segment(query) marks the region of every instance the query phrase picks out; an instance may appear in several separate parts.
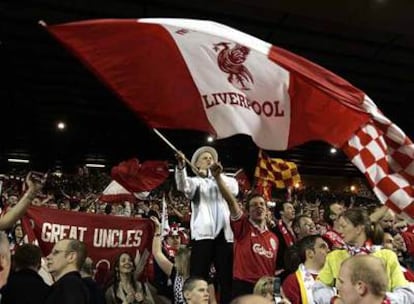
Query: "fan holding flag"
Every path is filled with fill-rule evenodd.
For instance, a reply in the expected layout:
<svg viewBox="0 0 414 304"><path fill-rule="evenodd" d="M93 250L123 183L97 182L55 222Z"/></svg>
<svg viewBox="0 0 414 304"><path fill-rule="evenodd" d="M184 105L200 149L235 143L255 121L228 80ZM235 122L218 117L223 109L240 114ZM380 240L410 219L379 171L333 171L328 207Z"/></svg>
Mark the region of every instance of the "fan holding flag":
<svg viewBox="0 0 414 304"><path fill-rule="evenodd" d="M190 223L192 252L191 256L190 267L191 275L202 277L208 280L209 270L213 263L217 272L220 289L220 293L221 303L229 303L231 299L232 282L233 252L233 233L230 226L230 211L228 206L222 195L215 178L211 174L210 167L214 164L218 162L218 153L213 147L205 146L195 150L190 163L199 171L193 170L200 175L192 177L187 176L184 158L186 157L181 153L177 154L178 165L175 174L175 178L177 186L177 190L182 191L191 201L192 214ZM233 195L238 195L238 182L233 178L221 174L224 181Z"/></svg>

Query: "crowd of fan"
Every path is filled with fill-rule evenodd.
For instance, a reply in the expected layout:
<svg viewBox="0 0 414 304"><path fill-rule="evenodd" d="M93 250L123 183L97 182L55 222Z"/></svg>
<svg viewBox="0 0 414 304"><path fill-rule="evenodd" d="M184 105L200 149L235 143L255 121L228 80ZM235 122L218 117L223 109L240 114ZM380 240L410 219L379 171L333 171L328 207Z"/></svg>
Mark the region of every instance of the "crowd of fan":
<svg viewBox="0 0 414 304"><path fill-rule="evenodd" d="M348 303L326 287L335 285L344 286L343 277L338 277L341 263L334 266L336 273L328 273L323 267L332 262L327 256L331 250L351 252L349 247L356 246L349 227L369 227L361 233L366 237L357 250L375 252L374 248L386 248L394 252L407 281L414 281L414 227L371 198L362 198L350 193L333 193L310 188L294 189L287 201L285 193L276 194L273 201L261 206L262 196L255 194L234 196L220 180L221 168L216 168L217 172L213 175L223 196L230 208L232 229L239 232L235 237L236 243L241 243L240 236L244 228L234 226L243 214L252 226L251 234L269 232L266 240L277 240L268 251L264 246L256 251L261 255L271 255L275 262L270 271L256 272L254 279L237 277L233 271L233 286L238 291L230 296L234 303L261 303L257 298L243 302L243 295L256 293L274 303L279 295L275 287L279 279L282 287L280 303ZM194 254L196 248L191 230L191 202L195 199L183 194L176 177L168 180L143 200L104 203L100 199L103 190L111 181L110 175L102 171L80 168L76 174L49 174L41 190L30 197L30 205L66 210L124 216L150 218L155 226L151 262L145 266L146 275L139 274L133 257L125 253L121 254L114 263L113 276L104 282L95 282L93 261L86 257L83 247L72 240L63 240L57 243L47 259L47 267L41 267L42 255L37 245L25 244L24 232L19 220L8 231L10 250L15 253L13 273L29 268L40 272L45 282L51 284L62 276L50 270L58 253L68 247L77 253L69 272L74 270L81 273L89 294L88 303L229 303L230 297L223 301L225 290L220 279L223 270L214 262L210 264L208 278L201 271L194 276L190 260L197 256L201 260L205 258ZM1 208L5 214L23 199L25 171L2 175ZM394 291L397 303L410 303L413 298L402 282L395 282L395 278L388 276L385 291ZM2 291L2 303L21 303L23 295L15 285L17 276L13 275ZM30 290L31 303L72 303L61 298L54 302L49 298L46 302L48 284ZM170 227L169 231L165 236L161 230L163 196L166 200ZM253 214L261 207L266 213L261 223L261 215ZM246 261L245 267L255 268L254 260ZM376 266L376 261L366 260L363 264ZM244 271L237 272L241 265L232 265L238 275ZM374 225L380 232L375 234L370 230ZM296 278L299 272L304 276L303 282ZM389 275L389 264L384 265L380 263ZM235 249L234 263L238 263L237 256ZM378 294L384 299L385 290ZM145 279L141 281L135 280L138 276ZM369 222L358 221L354 218L362 219ZM192 248L184 246L191 242ZM315 278L322 277L321 283ZM388 299L393 299L392 292Z"/></svg>
<svg viewBox="0 0 414 304"><path fill-rule="evenodd" d="M32 205L65 210L137 217L145 216L151 210L159 212L163 195L167 193L169 215L173 217L172 222L182 222L188 224L190 208L189 199L176 190L173 180L169 179L162 185L156 189L144 200L135 200L134 202L122 201L114 203L107 203L99 200L100 196L105 188L111 181L110 175L105 170L91 170L85 167L79 167L76 173L67 174L60 172L49 174L42 192L37 194L31 203ZM343 202L346 206L353 205L358 206L362 204L366 206L367 199L371 207L379 204L371 198L362 198L352 193L346 192L333 193L328 191L319 191L314 188L293 189L292 201L296 209L308 214L318 223L323 220L324 205L328 202L334 200ZM15 171L1 175L2 188L0 204L0 208L4 209L17 203L24 190L24 179L28 172L23 170ZM274 203L284 201L287 193L283 190L273 196ZM274 205L270 202L269 207L270 212L274 209ZM240 194L239 199L244 200Z"/></svg>

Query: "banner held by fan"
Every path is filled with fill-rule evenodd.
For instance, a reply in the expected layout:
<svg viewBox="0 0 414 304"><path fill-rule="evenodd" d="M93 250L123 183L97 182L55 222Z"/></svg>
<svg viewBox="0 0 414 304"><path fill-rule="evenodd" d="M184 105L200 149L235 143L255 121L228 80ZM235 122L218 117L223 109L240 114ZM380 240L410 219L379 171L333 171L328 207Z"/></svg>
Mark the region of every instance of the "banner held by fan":
<svg viewBox="0 0 414 304"><path fill-rule="evenodd" d="M348 145L355 148L355 144L350 143L351 138L360 137L359 130L369 125L376 129L380 128L373 122L378 121L376 113L366 107L372 102L365 93L331 72L301 57L237 30L215 22L183 19L105 19L92 20L47 26L47 30L85 64L143 120L153 128L186 129L198 130L212 134L219 139L238 134L250 135L258 147L267 150L285 150L309 141L320 140L346 150ZM382 158L380 167L389 169L380 171L378 165L368 166L369 175L375 178L372 184L379 199L395 210L413 216L414 212L413 183L409 182L414 176L414 166L410 165L414 158L411 141L398 141L399 149L384 138L384 153L388 155L404 155L404 157ZM390 132L383 132L393 138L395 128L389 128ZM373 171L384 172L378 176L372 175Z"/></svg>

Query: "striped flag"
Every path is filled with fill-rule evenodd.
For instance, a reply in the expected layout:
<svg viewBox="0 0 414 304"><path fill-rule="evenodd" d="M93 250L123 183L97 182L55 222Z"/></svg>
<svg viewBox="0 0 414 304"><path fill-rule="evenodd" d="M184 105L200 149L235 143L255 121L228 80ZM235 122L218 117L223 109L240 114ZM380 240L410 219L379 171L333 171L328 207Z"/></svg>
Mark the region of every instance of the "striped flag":
<svg viewBox="0 0 414 304"><path fill-rule="evenodd" d="M276 188L288 188L295 185L296 183L300 183L301 179L298 171L297 166L294 162L290 162L279 158L271 158L261 150L259 151L258 162L255 171L255 177L262 180L265 180L272 183Z"/></svg>

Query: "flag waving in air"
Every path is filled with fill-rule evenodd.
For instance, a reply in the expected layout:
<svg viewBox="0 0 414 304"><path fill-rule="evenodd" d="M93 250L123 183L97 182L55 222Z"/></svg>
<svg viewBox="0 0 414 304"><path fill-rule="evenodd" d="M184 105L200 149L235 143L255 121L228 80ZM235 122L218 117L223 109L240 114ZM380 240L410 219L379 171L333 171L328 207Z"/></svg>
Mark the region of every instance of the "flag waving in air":
<svg viewBox="0 0 414 304"><path fill-rule="evenodd" d="M140 163L138 159L134 158L122 162L116 166L113 167L111 171L111 177L129 191L132 192L140 192L153 190L164 182L167 178L169 176L168 165L166 161L159 161L151 160Z"/></svg>
<svg viewBox="0 0 414 304"><path fill-rule="evenodd" d="M184 19L103 19L47 26L48 31L53 35L87 66L143 120L151 127L158 128L193 129L215 134L217 138L225 138L237 134L248 134L260 148L268 150L285 150L311 140L320 140L342 148L355 163L369 154L374 155L375 162L364 163L364 167L356 164L372 181L372 186L381 190L376 192L381 201L396 210L414 215L413 188L408 180L414 177L414 166L410 166L414 156L414 149L410 141L402 134L404 141L397 140L395 145L404 145L403 151L396 146L388 150L389 140L377 140L384 143L381 158L376 150L368 153L360 147L363 128L379 128L374 122L380 119L369 97L348 82L327 70L301 57L234 29L214 22ZM395 141L393 128L388 132L379 131L380 135L387 134ZM383 164L390 161L389 153L405 157L392 157L392 163ZM378 166L385 169L383 174L376 174ZM393 187L389 182L382 179L386 176L392 179ZM404 164L399 163L404 158Z"/></svg>
<svg viewBox="0 0 414 304"><path fill-rule="evenodd" d="M272 184L277 188L287 188L292 187L296 184L302 182L298 171L297 166L294 162L290 162L279 158L271 158L264 152L260 149L259 153L257 165L255 171L255 177L262 180L265 180Z"/></svg>
<svg viewBox="0 0 414 304"><path fill-rule="evenodd" d="M99 200L106 202L135 201L135 198L144 199L149 195L150 191L162 184L167 178L169 176L168 165L166 161L156 161L152 160L141 163L135 158L120 162L117 166L114 166L111 170L111 176L114 180L105 188Z"/></svg>

